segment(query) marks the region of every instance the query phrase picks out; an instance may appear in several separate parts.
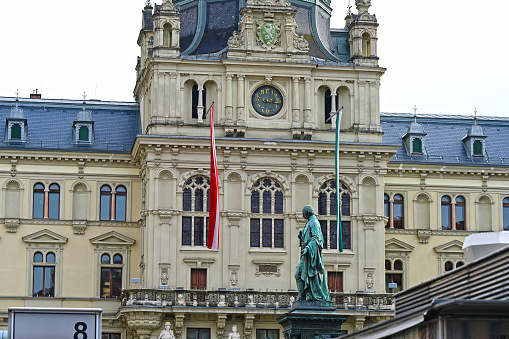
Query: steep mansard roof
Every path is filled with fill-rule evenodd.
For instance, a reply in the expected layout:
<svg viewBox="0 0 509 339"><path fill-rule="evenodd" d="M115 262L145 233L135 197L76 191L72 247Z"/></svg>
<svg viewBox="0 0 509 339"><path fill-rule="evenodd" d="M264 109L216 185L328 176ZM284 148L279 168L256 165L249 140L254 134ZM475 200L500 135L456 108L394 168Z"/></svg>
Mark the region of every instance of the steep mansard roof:
<svg viewBox="0 0 509 339"><path fill-rule="evenodd" d="M15 149L51 149L104 152L129 153L139 129L139 107L138 103L114 102L87 101L86 110L91 112L91 117L94 124L94 142L88 145L78 144L73 143L73 125L83 108L82 101L68 100L36 99L20 99L18 106L23 109L24 117L27 121L28 131L27 141L22 143L6 141L6 128L0 128L0 147L4 149L8 148ZM15 106L15 98L0 97L0 122L5 126L6 118L10 117L11 109Z"/></svg>
<svg viewBox="0 0 509 339"><path fill-rule="evenodd" d="M28 132L27 142L21 143L6 142L6 128L0 128L0 147L4 149L52 149L103 152L129 153L136 136L140 134L139 107L138 103L87 101L85 109L91 112L91 117L94 124L94 142L89 145L73 144L72 126L83 109L82 101L75 100L29 99L20 99L18 105L27 120ZM509 118L493 117L478 117L476 130L482 129L485 136L485 157L468 157L462 140L474 124L473 118L469 116L429 115L417 115L417 121L423 128L425 134L423 146L426 150L425 155L408 155L402 138L414 120L413 114L381 113L381 121L383 134L383 144L397 145L401 146L390 162L397 163L426 163L430 164L480 166L509 166L509 150L506 146L509 142ZM11 111L16 105L15 98L0 97L0 121L5 125L6 119L10 117Z"/></svg>
<svg viewBox="0 0 509 339"><path fill-rule="evenodd" d="M401 146L396 155L392 158L390 162L403 163L419 163L459 165L500 166L509 166L509 148L505 145L509 144L509 118L495 117L478 117L476 130L483 129L485 136L485 155L481 157L468 157L466 149L462 140L474 124L473 116L431 115L417 115L417 122L422 125L425 134L423 146L426 150L425 155L415 155L409 156L405 148L402 138L414 120L413 114L390 113L381 113L381 120L384 144L396 144Z"/></svg>
<svg viewBox="0 0 509 339"><path fill-rule="evenodd" d="M232 36L233 32L238 30L238 25L240 18L240 10L246 3L242 0L208 0L204 1L194 0L174 0L175 5L180 6L181 19L180 44L182 55L204 55L221 53L226 50L228 38ZM296 33L305 37L309 44L310 55L318 59L340 62L349 62L349 46L346 40L348 36L348 31L343 29L334 29L331 37L331 31L329 19L330 8L328 2L321 0L311 1L291 0L292 6L297 11L295 18L298 25ZM147 12L144 11L145 29L152 29L152 22Z"/></svg>

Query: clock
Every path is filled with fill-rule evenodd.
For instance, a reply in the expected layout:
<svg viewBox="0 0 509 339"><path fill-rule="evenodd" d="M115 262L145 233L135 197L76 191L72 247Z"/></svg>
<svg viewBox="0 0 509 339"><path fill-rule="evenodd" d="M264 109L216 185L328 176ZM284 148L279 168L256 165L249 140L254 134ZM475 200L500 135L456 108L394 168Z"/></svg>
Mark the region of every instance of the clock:
<svg viewBox="0 0 509 339"><path fill-rule="evenodd" d="M252 96L252 105L254 109L258 114L269 117L273 116L280 112L283 105L283 97L280 91L276 88L272 86L267 85L259 87L255 90Z"/></svg>

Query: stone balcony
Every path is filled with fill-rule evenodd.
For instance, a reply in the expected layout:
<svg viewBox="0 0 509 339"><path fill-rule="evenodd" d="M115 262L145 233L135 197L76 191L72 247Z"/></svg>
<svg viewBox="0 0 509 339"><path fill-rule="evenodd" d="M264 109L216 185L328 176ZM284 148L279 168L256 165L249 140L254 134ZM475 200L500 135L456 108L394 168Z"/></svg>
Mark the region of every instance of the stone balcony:
<svg viewBox="0 0 509 339"><path fill-rule="evenodd" d="M194 307L218 307L241 308L265 308L290 309L297 298L298 292L293 290L285 291L267 291L220 289L216 290L155 289L154 289L131 289L123 291L121 298L121 306L159 306L164 307L171 306ZM367 310L390 311L394 311L393 294L381 294L362 292L351 293L341 292L331 292L331 298L337 310Z"/></svg>
<svg viewBox="0 0 509 339"><path fill-rule="evenodd" d="M174 330L176 339L183 339L184 322L193 318L193 314L205 314L216 323L216 332L212 338L219 339L226 338L224 334L226 320L228 316L234 316L238 319L242 319L243 339L252 339L253 324L257 316L262 315L272 317L276 323L276 317L290 311L297 298L298 293L294 290L284 291L265 291L225 289L211 290L161 289L132 289L124 290L120 299L121 306L117 315L127 326L134 333L140 338L149 338L151 333L162 326L164 320L174 319ZM394 315L394 299L392 294L381 294L361 292L352 293L332 292L331 298L336 309L334 313L346 316L355 330L362 329L366 324L391 319Z"/></svg>

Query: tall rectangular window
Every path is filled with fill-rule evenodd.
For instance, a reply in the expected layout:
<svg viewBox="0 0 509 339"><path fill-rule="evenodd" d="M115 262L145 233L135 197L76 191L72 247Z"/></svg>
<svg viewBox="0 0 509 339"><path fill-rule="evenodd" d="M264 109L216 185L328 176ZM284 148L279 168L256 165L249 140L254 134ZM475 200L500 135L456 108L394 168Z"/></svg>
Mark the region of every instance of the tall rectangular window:
<svg viewBox="0 0 509 339"><path fill-rule="evenodd" d="M186 338L189 339L210 339L210 328L187 328L187 334Z"/></svg>
<svg viewBox="0 0 509 339"><path fill-rule="evenodd" d="M257 329L256 332L256 339L279 339L279 330L277 329Z"/></svg>

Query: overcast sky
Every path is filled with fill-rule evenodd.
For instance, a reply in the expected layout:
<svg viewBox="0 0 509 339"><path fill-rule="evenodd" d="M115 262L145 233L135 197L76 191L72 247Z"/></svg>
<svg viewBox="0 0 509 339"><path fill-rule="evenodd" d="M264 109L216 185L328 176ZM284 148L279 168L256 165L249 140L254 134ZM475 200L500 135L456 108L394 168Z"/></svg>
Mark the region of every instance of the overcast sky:
<svg viewBox="0 0 509 339"><path fill-rule="evenodd" d="M379 65L388 69L382 78L381 95L381 112L413 112L412 107L416 105L420 114L472 114L476 106L479 115L509 116L509 47L506 22L509 11L509 0L498 0L373 0L370 12L376 14L379 23L378 42ZM85 90L89 99L133 101L136 57L140 54L136 42L141 23L141 11L146 0L95 0L79 1L57 0L0 0L0 30L1 34L0 63L0 96L14 96L17 88L21 97L26 97L37 88L44 98L63 99L81 99ZM343 27L349 0L332 0L333 12L331 27ZM350 0L354 9L355 0Z"/></svg>

